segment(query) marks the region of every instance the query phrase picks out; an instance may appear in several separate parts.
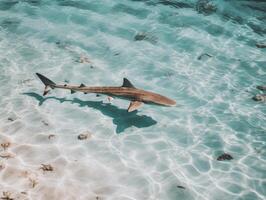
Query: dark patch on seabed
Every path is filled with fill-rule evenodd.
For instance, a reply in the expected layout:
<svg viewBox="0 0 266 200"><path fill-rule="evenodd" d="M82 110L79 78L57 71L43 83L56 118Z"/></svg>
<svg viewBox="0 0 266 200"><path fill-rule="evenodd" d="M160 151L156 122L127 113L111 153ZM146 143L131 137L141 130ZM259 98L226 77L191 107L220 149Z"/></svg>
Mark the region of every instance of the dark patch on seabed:
<svg viewBox="0 0 266 200"><path fill-rule="evenodd" d="M98 9L96 5L101 5L94 2L86 1L69 0L55 0L58 4L59 6L70 7L82 10L101 11L100 10L98 6ZM99 2L100 4L100 1Z"/></svg>
<svg viewBox="0 0 266 200"><path fill-rule="evenodd" d="M59 101L61 103L65 102L69 102L73 104L79 104L80 107L88 107L99 110L101 113L112 118L113 118L113 123L117 126L116 129L116 133L121 133L126 129L133 126L139 128L143 128L151 126L156 124L157 122L152 118L146 115L138 115L136 111L129 113L125 109L121 109L113 105L100 102L96 101L84 101L77 98L72 99L72 100L64 98L50 97L44 97L36 93L30 92L28 93L23 93L23 95L26 95L35 98L38 102L39 100L39 106L41 106L45 101L50 99Z"/></svg>
<svg viewBox="0 0 266 200"><path fill-rule="evenodd" d="M149 13L149 11L145 9L135 8L133 8L124 4L118 4L116 5L111 9L115 12L123 12L134 16L138 18L143 19L147 17Z"/></svg>
<svg viewBox="0 0 266 200"><path fill-rule="evenodd" d="M249 1L245 0L241 1L229 1L223 0L236 10L243 10L242 12L247 11L247 15L250 15L250 11L253 12L252 16L256 15L258 20L262 21L263 23L251 22L241 16L236 12L230 12L233 10L219 7L218 2L210 0L198 0L193 2L189 2L177 0L130 0L136 2L143 2L147 5L151 6L162 5L168 6L177 9L184 8L193 9L200 14L206 15L210 15L215 13L220 16L224 20L229 21L229 20L237 24L243 25L244 24L248 25L254 32L262 36L266 34L266 29L265 25L262 25L266 18L266 0L256 1ZM224 1L220 1L219 4L222 2Z"/></svg>
<svg viewBox="0 0 266 200"><path fill-rule="evenodd" d="M265 5L264 3L264 5L256 5L258 6L254 5L249 5L251 4L245 5L251 9L259 11L264 12L266 13L266 1L264 0Z"/></svg>
<svg viewBox="0 0 266 200"><path fill-rule="evenodd" d="M199 11L197 12L205 15L209 15L215 13L217 9L216 5L211 1L207 0L200 0L198 2L197 0L196 6L196 10Z"/></svg>
<svg viewBox="0 0 266 200"><path fill-rule="evenodd" d="M12 7L18 3L18 1L3 0L1 0L0 3L0 10L8 10L12 8Z"/></svg>
<svg viewBox="0 0 266 200"><path fill-rule="evenodd" d="M232 160L233 158L230 154L226 153L221 154L223 155L218 156L217 160L220 161L228 160Z"/></svg>
<svg viewBox="0 0 266 200"><path fill-rule="evenodd" d="M0 0L0 10L8 10L12 8L14 6L19 3L27 3L34 6L37 6L41 4L42 0Z"/></svg>
<svg viewBox="0 0 266 200"><path fill-rule="evenodd" d="M132 1L141 2L145 2L146 5L154 6L159 5L163 5L172 7L177 8L192 8L193 6L193 5L184 1L183 2L174 0L130 0Z"/></svg>
<svg viewBox="0 0 266 200"><path fill-rule="evenodd" d="M175 1L171 0L160 0L162 1L158 1L158 5L159 4L170 6L176 8L192 8L192 5L188 3Z"/></svg>
<svg viewBox="0 0 266 200"><path fill-rule="evenodd" d="M68 0L57 0L58 4L61 6L73 7L84 10L89 10L89 4L88 4L85 2L76 1Z"/></svg>
<svg viewBox="0 0 266 200"><path fill-rule="evenodd" d="M1 27L6 30L11 31L15 31L17 29L21 22L16 18L7 18L1 21L1 18L0 21L0 27Z"/></svg>

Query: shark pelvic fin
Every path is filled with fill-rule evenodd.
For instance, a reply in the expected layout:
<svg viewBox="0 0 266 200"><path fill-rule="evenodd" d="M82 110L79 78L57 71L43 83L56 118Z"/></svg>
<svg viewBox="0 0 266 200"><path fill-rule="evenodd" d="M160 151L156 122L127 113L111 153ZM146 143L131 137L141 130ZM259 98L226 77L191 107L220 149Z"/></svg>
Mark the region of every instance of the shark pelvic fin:
<svg viewBox="0 0 266 200"><path fill-rule="evenodd" d="M71 94L75 93L76 91L71 89Z"/></svg>
<svg viewBox="0 0 266 200"><path fill-rule="evenodd" d="M131 101L127 111L130 112L131 112L138 109L143 103L139 101Z"/></svg>
<svg viewBox="0 0 266 200"><path fill-rule="evenodd" d="M50 91L48 87L50 86L45 86L44 93L43 91L43 96L47 95L49 92Z"/></svg>
<svg viewBox="0 0 266 200"><path fill-rule="evenodd" d="M136 88L135 87L127 78L126 78L124 78L123 81L122 87Z"/></svg>
<svg viewBox="0 0 266 200"><path fill-rule="evenodd" d="M86 84L85 86L82 82L79 87L79 88L86 87Z"/></svg>

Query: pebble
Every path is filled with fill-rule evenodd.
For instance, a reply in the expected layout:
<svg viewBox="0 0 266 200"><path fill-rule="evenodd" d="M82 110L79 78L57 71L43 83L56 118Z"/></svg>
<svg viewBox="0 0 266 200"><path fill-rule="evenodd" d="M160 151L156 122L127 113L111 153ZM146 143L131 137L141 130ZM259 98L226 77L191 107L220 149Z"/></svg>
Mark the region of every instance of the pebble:
<svg viewBox="0 0 266 200"><path fill-rule="evenodd" d="M231 160L234 158L229 154L225 153L221 155L216 159L219 161L227 160Z"/></svg>

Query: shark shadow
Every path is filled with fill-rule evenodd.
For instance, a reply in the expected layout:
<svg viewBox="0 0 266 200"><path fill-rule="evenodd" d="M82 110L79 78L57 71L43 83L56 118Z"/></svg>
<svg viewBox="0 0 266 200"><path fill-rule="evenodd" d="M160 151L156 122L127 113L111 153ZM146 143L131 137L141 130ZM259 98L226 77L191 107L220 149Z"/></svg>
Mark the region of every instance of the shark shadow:
<svg viewBox="0 0 266 200"><path fill-rule="evenodd" d="M113 122L116 126L116 133L120 133L124 131L126 129L133 126L138 128L142 128L151 126L156 124L157 122L152 118L148 116L144 115L139 115L137 114L138 110L131 112L127 112L127 110L121 109L113 105L104 103L97 101L84 101L77 98L71 99L62 98L58 98L53 96L49 97L44 97L38 94L33 92L28 92L30 93L23 93L23 95L26 95L35 98L38 102L39 100L39 106L40 106L47 100L51 99L59 101L61 103L66 102L70 102L73 104L78 104L80 108L81 107L89 107L98 110L103 114L112 118L113 118Z"/></svg>

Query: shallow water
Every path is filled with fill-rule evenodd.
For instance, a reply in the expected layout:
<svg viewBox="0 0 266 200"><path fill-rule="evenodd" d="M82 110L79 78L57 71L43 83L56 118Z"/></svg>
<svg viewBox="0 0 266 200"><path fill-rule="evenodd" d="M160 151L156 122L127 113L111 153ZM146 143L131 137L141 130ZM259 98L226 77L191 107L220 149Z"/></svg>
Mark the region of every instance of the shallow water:
<svg viewBox="0 0 266 200"><path fill-rule="evenodd" d="M262 1L250 1L142 0L125 0L121 1L105 0L0 0L0 141L1 145L0 158L0 195L6 196L9 191L12 198L23 199L111 199L119 200L148 199L188 199L242 200L266 199L266 103L252 101L253 95L261 93L255 86L266 84L266 49L256 47L256 43L266 43L266 3ZM126 113L129 101L114 99L110 104L105 96L87 95L60 90L53 90L46 97L42 96L43 86L34 73L39 72L60 83L121 86L123 77L127 77L136 87L157 92L175 99L178 105L174 107L164 107L145 105L136 112ZM226 161L217 161L217 157L224 153L229 153L234 159ZM45 171L41 164L52 165L53 171ZM77 140L80 133L88 135L87 140Z"/></svg>

